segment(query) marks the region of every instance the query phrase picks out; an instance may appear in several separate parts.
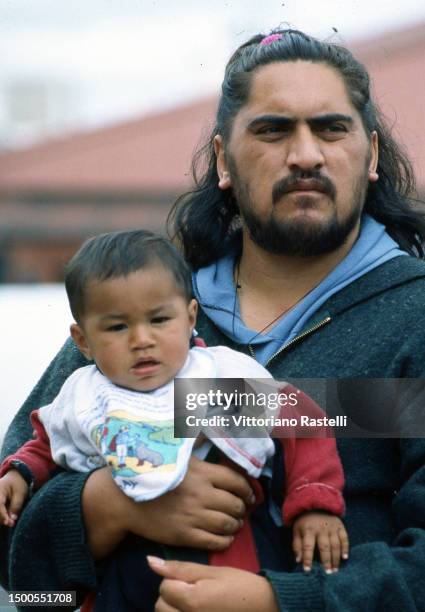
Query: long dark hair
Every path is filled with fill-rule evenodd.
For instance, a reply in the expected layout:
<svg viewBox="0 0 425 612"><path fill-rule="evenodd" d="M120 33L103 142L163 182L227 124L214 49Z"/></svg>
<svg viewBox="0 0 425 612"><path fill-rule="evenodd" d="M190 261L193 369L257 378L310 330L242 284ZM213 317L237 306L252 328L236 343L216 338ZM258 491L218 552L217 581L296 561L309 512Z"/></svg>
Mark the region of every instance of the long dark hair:
<svg viewBox="0 0 425 612"><path fill-rule="evenodd" d="M237 113L248 100L252 75L257 68L276 61L285 62L300 60L325 63L337 70L344 80L351 102L360 114L366 133L377 132L379 145L378 181L369 185L364 210L386 226L388 232L402 249L417 257L424 257L425 231L425 217L415 198L415 180L411 163L401 148L394 140L379 110L370 97L369 76L364 66L344 47L327 42L322 42L297 30L277 30L281 37L266 45L259 45L265 35L259 33L237 49L227 64L217 111L216 124L206 143L197 150L192 161L193 189L178 198L168 218L169 233L180 242L186 259L195 270L224 255L232 245L240 245L240 233L234 221L239 210L230 189L223 191L218 188L218 178L213 141L217 133L222 136L224 143L229 141L233 121Z"/></svg>

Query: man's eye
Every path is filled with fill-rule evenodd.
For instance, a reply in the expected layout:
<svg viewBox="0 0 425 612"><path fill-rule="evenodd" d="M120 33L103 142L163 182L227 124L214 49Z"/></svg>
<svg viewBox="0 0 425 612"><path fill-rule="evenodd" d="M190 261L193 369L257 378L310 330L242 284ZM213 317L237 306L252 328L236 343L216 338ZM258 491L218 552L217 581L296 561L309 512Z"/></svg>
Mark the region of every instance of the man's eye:
<svg viewBox="0 0 425 612"><path fill-rule="evenodd" d="M284 127L275 125L266 125L261 127L260 127L257 133L263 135L272 135L284 133L286 131Z"/></svg>
<svg viewBox="0 0 425 612"><path fill-rule="evenodd" d="M122 323L118 323L120 324L115 324L107 327L106 330L106 331L111 332L118 332L124 330L126 327L126 325Z"/></svg>
<svg viewBox="0 0 425 612"><path fill-rule="evenodd" d="M345 125L343 124L328 124L330 125L323 126L322 131L324 132L337 134L340 133L346 133L347 129Z"/></svg>

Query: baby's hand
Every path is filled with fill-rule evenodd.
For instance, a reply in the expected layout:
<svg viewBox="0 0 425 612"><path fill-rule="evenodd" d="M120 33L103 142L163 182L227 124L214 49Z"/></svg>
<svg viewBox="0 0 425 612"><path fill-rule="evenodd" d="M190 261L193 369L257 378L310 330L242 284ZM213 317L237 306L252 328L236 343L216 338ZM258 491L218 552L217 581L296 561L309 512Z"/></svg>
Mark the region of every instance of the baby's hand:
<svg viewBox="0 0 425 612"><path fill-rule="evenodd" d="M293 528L293 548L297 562L302 562L305 571L311 570L315 547L317 546L320 554L320 559L327 574L338 570L340 563L340 559L348 559L349 545L348 535L343 523L339 517L325 512L314 511L304 513L294 521Z"/></svg>
<svg viewBox="0 0 425 612"><path fill-rule="evenodd" d="M17 519L17 516L22 507L25 500L28 494L28 485L25 480L16 469L10 469L0 480L0 522L9 527L13 527Z"/></svg>

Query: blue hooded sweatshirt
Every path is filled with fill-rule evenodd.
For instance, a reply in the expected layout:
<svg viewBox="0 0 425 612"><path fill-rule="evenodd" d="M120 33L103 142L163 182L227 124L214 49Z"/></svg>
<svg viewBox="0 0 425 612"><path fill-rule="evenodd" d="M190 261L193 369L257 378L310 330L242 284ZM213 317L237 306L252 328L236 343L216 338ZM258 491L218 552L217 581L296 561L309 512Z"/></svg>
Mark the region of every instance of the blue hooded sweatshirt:
<svg viewBox="0 0 425 612"><path fill-rule="evenodd" d="M256 360L265 365L272 355L301 331L312 316L329 297L363 275L392 258L406 254L388 234L384 226L368 215L364 215L359 236L352 248L342 261L334 268L326 278L290 310L270 329L265 333L259 333L247 327L241 319L238 298L235 286L233 273L236 254L231 253L194 273L193 278L194 295L207 315L223 333L238 343L254 346Z"/></svg>

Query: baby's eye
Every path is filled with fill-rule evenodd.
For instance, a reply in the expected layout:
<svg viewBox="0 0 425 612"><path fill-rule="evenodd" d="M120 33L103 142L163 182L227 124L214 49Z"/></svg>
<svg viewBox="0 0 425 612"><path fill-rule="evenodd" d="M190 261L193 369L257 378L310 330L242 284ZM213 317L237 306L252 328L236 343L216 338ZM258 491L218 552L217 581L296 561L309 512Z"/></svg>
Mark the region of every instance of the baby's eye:
<svg viewBox="0 0 425 612"><path fill-rule="evenodd" d="M106 331L111 332L118 332L124 330L126 327L127 326L123 323L119 323L110 326L106 328Z"/></svg>
<svg viewBox="0 0 425 612"><path fill-rule="evenodd" d="M162 316L158 316L153 318L151 322L154 324L162 324L166 322L171 318L169 317L164 315Z"/></svg>

